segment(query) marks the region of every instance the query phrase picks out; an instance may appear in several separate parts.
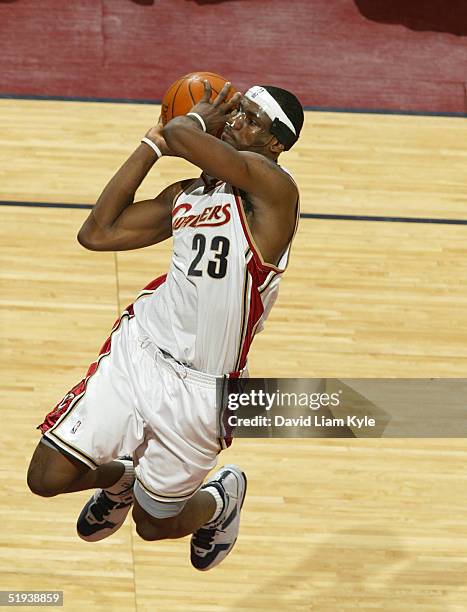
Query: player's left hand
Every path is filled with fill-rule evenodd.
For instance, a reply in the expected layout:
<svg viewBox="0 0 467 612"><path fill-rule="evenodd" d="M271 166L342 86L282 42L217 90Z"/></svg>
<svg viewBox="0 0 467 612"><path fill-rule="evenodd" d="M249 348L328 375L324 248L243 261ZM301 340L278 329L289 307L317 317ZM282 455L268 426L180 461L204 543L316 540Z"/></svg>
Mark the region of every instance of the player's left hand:
<svg viewBox="0 0 467 612"><path fill-rule="evenodd" d="M152 127L146 132L145 137L153 141L158 147L164 156L174 156L167 144L164 137L162 133L164 126L162 122L162 116L159 116L158 123Z"/></svg>
<svg viewBox="0 0 467 612"><path fill-rule="evenodd" d="M233 110L238 107L242 94L237 91L230 100L226 102L226 98L231 90L231 82L226 82L224 86L215 99L211 102L212 89L209 80L204 80L204 92L201 101L194 106L190 111L198 114L202 117L206 125L207 132L214 135L219 134L223 129Z"/></svg>

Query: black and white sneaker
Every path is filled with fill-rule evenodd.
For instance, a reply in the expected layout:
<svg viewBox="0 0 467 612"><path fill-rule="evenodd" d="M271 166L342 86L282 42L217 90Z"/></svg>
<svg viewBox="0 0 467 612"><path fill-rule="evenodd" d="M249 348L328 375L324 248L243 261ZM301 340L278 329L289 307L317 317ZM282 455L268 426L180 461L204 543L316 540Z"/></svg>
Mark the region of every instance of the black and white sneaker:
<svg viewBox="0 0 467 612"><path fill-rule="evenodd" d="M224 503L223 509L218 518L204 525L194 533L191 539L191 562L194 567L202 572L208 570L219 564L231 551L238 537L240 521L240 513L246 493L247 479L243 471L235 465L226 465L213 475L212 479L205 484L202 488L213 486L217 489Z"/></svg>
<svg viewBox="0 0 467 612"><path fill-rule="evenodd" d="M125 471L121 479L108 490L97 489L82 509L77 522L77 531L80 538L86 541L93 542L99 541L109 536L118 530L124 522L134 500L133 487L135 479L133 463L129 458L117 459L125 464Z"/></svg>

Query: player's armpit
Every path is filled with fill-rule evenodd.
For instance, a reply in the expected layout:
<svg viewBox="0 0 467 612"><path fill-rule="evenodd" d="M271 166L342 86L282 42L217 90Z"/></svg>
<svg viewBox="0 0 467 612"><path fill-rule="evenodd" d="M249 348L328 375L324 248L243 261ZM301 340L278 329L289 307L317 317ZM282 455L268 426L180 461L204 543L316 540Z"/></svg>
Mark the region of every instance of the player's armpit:
<svg viewBox="0 0 467 612"><path fill-rule="evenodd" d="M285 197L292 200L296 199L296 188L289 176L270 160L259 154L248 151L237 151L234 147L211 135L202 131L188 116L181 116L172 120L164 127L163 134L165 139L170 148L176 155L184 158L200 168L209 175L218 178L251 194L272 202Z"/></svg>
<svg viewBox="0 0 467 612"><path fill-rule="evenodd" d="M168 238L172 235L172 207L174 199L182 189L185 181L172 184L153 199L133 203L123 210L120 215L111 226L100 227L92 213L89 216L78 233L78 240L82 246L90 250L101 251L118 251L136 249L159 243Z"/></svg>

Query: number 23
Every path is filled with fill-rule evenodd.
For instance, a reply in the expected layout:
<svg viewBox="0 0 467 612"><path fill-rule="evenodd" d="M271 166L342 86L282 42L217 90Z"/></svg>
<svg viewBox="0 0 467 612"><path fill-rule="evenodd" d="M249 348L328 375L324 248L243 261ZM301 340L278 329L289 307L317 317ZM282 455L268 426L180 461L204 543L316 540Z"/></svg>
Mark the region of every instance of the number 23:
<svg viewBox="0 0 467 612"><path fill-rule="evenodd" d="M210 250L214 252L214 259L208 261L207 272L211 277L217 279L225 277L227 268L227 258L230 247L230 243L229 239L223 236L214 236L211 242ZM206 250L206 238L204 234L195 234L193 238L192 249L198 251L191 264L188 271L188 275L202 277L203 271L197 268Z"/></svg>

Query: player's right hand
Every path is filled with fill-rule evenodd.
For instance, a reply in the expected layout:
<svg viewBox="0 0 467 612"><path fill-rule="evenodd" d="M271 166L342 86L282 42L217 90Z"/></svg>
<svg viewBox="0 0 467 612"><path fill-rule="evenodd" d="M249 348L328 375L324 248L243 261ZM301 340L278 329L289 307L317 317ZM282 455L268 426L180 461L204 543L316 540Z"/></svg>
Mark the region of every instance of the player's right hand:
<svg viewBox="0 0 467 612"><path fill-rule="evenodd" d="M241 97L240 92L236 92L230 100L226 102L226 98L231 90L231 82L226 82L222 89L214 100L211 102L212 88L210 83L207 79L204 82L204 93L202 99L189 111L198 114L203 118L209 134L218 135L223 129L232 112L239 104Z"/></svg>

